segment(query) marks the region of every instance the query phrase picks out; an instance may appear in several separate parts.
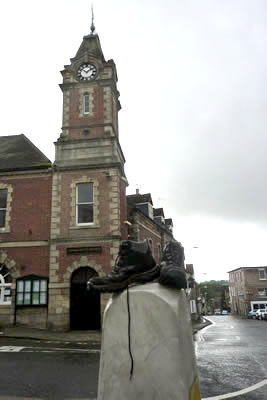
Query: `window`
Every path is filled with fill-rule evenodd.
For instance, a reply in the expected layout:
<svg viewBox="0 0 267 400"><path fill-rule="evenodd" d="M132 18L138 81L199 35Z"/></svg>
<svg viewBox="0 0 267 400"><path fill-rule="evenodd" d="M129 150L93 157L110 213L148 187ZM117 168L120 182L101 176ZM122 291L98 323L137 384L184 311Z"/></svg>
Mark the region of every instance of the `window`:
<svg viewBox="0 0 267 400"><path fill-rule="evenodd" d="M4 264L0 264L0 305L10 305L11 303L11 276L7 268Z"/></svg>
<svg viewBox="0 0 267 400"><path fill-rule="evenodd" d="M32 306L37 305L47 305L47 284L48 280L46 278L32 277L28 277L21 279L17 280L16 297L16 305L30 305Z"/></svg>
<svg viewBox="0 0 267 400"><path fill-rule="evenodd" d="M258 296L262 296L262 297L266 296L267 292L267 289L265 288L259 288L258 291Z"/></svg>
<svg viewBox="0 0 267 400"><path fill-rule="evenodd" d="M76 222L78 225L83 224L88 224L93 223L94 219L93 200L93 183L81 183L76 185Z"/></svg>
<svg viewBox="0 0 267 400"><path fill-rule="evenodd" d="M88 114L90 112L89 105L89 94L85 93L87 94L84 94L84 114Z"/></svg>
<svg viewBox="0 0 267 400"><path fill-rule="evenodd" d="M89 129L84 129L83 131L83 135L86 136L88 136L90 132L89 133Z"/></svg>
<svg viewBox="0 0 267 400"><path fill-rule="evenodd" d="M6 217L7 201L7 189L0 189L0 228L6 227L5 226Z"/></svg>
<svg viewBox="0 0 267 400"><path fill-rule="evenodd" d="M261 269L258 269L259 276L259 280L265 280L266 279L265 270L264 268L259 268Z"/></svg>

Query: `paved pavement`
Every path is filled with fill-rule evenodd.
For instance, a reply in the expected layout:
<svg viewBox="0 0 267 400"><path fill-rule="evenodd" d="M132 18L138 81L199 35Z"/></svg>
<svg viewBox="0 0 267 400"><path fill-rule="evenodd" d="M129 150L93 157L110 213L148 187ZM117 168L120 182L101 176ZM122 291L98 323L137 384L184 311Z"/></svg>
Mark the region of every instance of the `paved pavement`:
<svg viewBox="0 0 267 400"><path fill-rule="evenodd" d="M101 333L98 331L78 331L58 332L42 329L31 328L15 326L2 329L0 333L0 337L21 338L28 339L47 340L63 342L82 343L88 343L92 345L101 345Z"/></svg>
<svg viewBox="0 0 267 400"><path fill-rule="evenodd" d="M87 343L90 345L101 345L101 331L77 331L57 332L44 329L29 328L27 327L16 326L12 327L5 328L0 331L0 336L3 337L19 338L56 341L78 343ZM192 322L192 327L194 335L195 334L204 327L210 324L210 322L204 319L200 319L202 320Z"/></svg>

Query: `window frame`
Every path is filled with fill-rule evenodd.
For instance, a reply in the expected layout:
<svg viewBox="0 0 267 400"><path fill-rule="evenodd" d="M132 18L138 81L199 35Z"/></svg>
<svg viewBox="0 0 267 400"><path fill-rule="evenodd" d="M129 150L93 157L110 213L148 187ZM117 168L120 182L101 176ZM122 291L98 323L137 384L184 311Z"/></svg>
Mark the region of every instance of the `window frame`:
<svg viewBox="0 0 267 400"><path fill-rule="evenodd" d="M5 207L1 207L0 209L0 213L3 212L4 214L4 220L3 218L4 222L2 226L1 224L1 218L0 221L0 229L4 229L6 226L7 210L8 194L8 188L0 188L0 192L2 191L6 193L5 200Z"/></svg>
<svg viewBox="0 0 267 400"><path fill-rule="evenodd" d="M17 308L20 307L48 307L48 278L40 276L30 275L31 276L27 276L20 278L17 279L16 283L15 304ZM39 301L38 303L34 303L34 294L39 294ZM39 281L39 290L35 291L34 288L34 284ZM22 303L18 303L18 295L22 293ZM45 282L45 290L41 290L41 282ZM41 302L41 295L45 293L45 302ZM26 283L30 282L30 290L25 290L26 288ZM18 290L19 288L20 283L24 284L23 285L23 290ZM30 295L28 296L27 297L29 302L25 302L25 298L26 298L25 294Z"/></svg>
<svg viewBox="0 0 267 400"><path fill-rule="evenodd" d="M89 114L90 112L90 97L89 93L84 93L83 98L83 113L85 114Z"/></svg>
<svg viewBox="0 0 267 400"><path fill-rule="evenodd" d="M93 225L94 223L95 214L94 205L94 183L92 182L80 182L76 183L76 202L75 206L76 220L76 225L79 226L84 226ZM79 185L90 185L92 188L92 201L90 202L79 202L78 193L78 189ZM78 217L79 219L79 206L82 205L91 205L92 207L92 221L88 222L79 222Z"/></svg>
<svg viewBox="0 0 267 400"><path fill-rule="evenodd" d="M258 268L258 274L259 280L266 280L266 273L265 268ZM261 277L261 272L263 272L264 276L265 277Z"/></svg>

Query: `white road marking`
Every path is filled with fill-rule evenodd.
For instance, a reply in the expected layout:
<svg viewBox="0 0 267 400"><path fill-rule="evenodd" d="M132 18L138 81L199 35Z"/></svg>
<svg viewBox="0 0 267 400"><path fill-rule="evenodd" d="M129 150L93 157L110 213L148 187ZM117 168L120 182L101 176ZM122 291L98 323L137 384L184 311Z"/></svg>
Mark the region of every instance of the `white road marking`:
<svg viewBox="0 0 267 400"><path fill-rule="evenodd" d="M266 379L262 381L245 389L240 390L236 392L228 393L229 394L220 395L212 397L204 398L201 400L222 400L231 398L239 396L250 392L256 390L265 385L267 385L267 379Z"/></svg>
<svg viewBox="0 0 267 400"><path fill-rule="evenodd" d="M38 352L36 351L43 352L73 352L80 353L78 352L85 353L99 353L100 351L100 349L80 349L58 348L46 348L48 349L41 347L25 347L25 352Z"/></svg>
<svg viewBox="0 0 267 400"><path fill-rule="evenodd" d="M28 397L26 398L22 397L4 396L0 396L0 400L43 400L43 399L35 397ZM78 398L80 399L68 399L71 400L88 400L88 398L84 399ZM90 398L90 400L98 400L95 398Z"/></svg>
<svg viewBox="0 0 267 400"><path fill-rule="evenodd" d="M215 340L218 341L229 341L236 340L240 341L240 339L241 341L240 336L232 336L234 337L224 338L219 338Z"/></svg>
<svg viewBox="0 0 267 400"><path fill-rule="evenodd" d="M44 353L59 352L63 352L88 353L99 353L101 349L75 349L69 348L71 349L65 348L47 348L47 349L43 347L32 347L12 346L1 346L0 348L0 352L19 352L23 350L23 352L40 352Z"/></svg>
<svg viewBox="0 0 267 400"><path fill-rule="evenodd" d="M206 318L210 323L211 321L211 324L205 327L198 332L197 332L195 336L196 336L197 341L205 341L204 337L203 336L204 333L214 325L215 325L217 324L208 318Z"/></svg>
<svg viewBox="0 0 267 400"><path fill-rule="evenodd" d="M19 352L25 348L26 347L16 346L1 346L0 348L0 352Z"/></svg>
<svg viewBox="0 0 267 400"><path fill-rule="evenodd" d="M211 324L205 327L201 330L197 332L195 336L196 340L194 341L195 347L195 354L197 358L198 356L198 342L204 342L205 340L203 336L203 333L208 329L214 325L216 324L208 318L205 318L211 322Z"/></svg>

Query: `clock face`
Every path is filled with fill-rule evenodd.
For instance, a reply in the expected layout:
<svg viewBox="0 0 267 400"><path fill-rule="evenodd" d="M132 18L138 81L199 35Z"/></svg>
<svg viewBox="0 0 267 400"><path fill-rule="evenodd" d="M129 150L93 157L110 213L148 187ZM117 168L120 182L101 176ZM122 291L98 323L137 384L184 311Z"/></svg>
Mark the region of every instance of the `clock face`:
<svg viewBox="0 0 267 400"><path fill-rule="evenodd" d="M96 76L97 71L95 65L86 63L81 65L78 70L77 75L80 80L88 81L94 79Z"/></svg>

